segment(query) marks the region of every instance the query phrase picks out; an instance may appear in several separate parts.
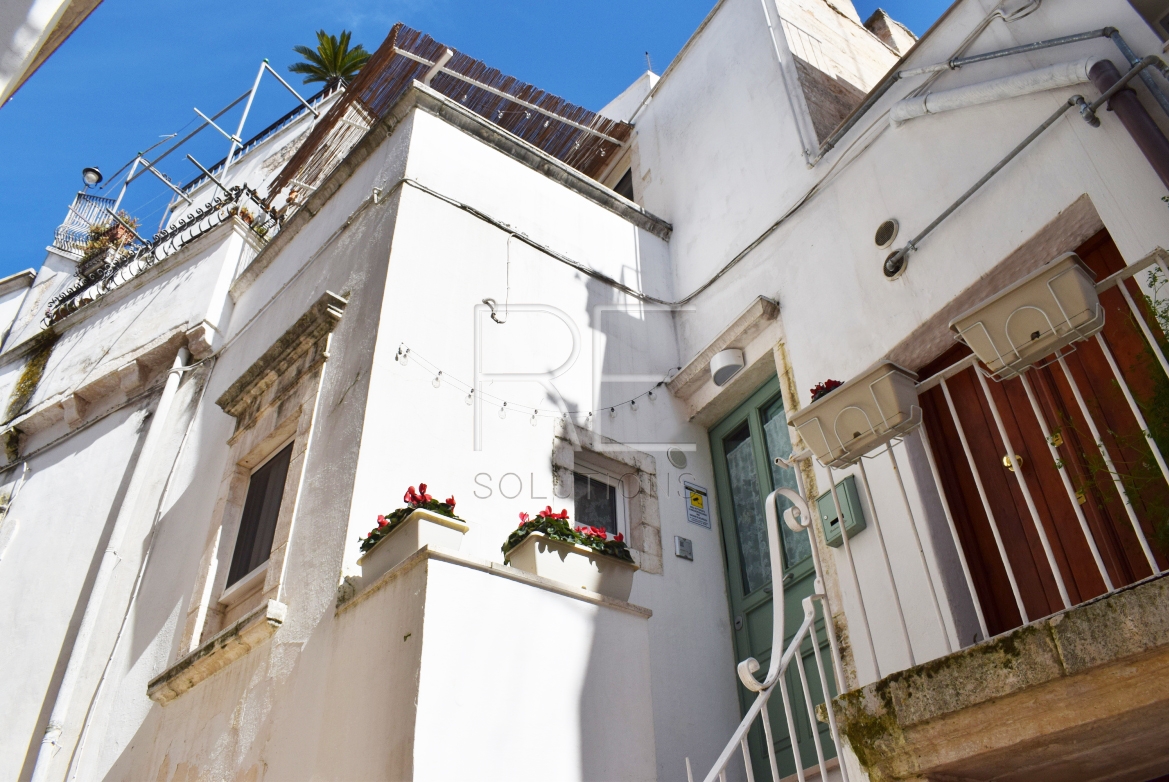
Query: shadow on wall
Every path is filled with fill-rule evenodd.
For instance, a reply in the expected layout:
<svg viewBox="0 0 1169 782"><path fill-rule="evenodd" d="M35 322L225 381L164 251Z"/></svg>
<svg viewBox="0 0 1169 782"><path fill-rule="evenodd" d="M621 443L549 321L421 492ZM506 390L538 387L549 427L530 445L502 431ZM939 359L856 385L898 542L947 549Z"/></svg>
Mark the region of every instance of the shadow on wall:
<svg viewBox="0 0 1169 782"><path fill-rule="evenodd" d="M60 647L36 722L31 734L23 765L18 779L22 782L31 778L45 732L99 568L120 507L125 497L142 449L150 419L144 412L157 401L157 397L145 399L141 406L127 410L127 416L141 415L137 425L136 440L103 525L101 533L92 551L89 564ZM68 441L68 449L49 449L42 458L33 460L31 465L34 473L47 472L55 464L85 450L101 440L102 436L119 427L125 419L115 416L109 416L83 434Z"/></svg>
<svg viewBox="0 0 1169 782"><path fill-rule="evenodd" d="M796 56L795 59L798 76L818 139L822 143L863 100L867 93L846 80L826 73Z"/></svg>

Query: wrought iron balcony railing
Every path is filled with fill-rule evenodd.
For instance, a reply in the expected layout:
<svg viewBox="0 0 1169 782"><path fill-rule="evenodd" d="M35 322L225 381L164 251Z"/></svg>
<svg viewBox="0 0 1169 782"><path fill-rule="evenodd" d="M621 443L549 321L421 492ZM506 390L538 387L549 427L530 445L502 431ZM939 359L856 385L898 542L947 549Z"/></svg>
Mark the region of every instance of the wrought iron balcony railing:
<svg viewBox="0 0 1169 782"><path fill-rule="evenodd" d="M100 255L87 258L82 255L90 236L90 225L108 222L113 227L106 204L93 202L98 197L86 196L85 210L70 211L78 217L78 225L63 225L57 232L61 237L68 227L69 247L56 246L82 256L76 278L59 294L49 302L43 321L46 326L54 323L131 280L207 232L236 216L248 225L262 243L270 240L280 229L284 220L284 214L265 205L259 194L245 185L234 187L147 241L136 235L131 241L121 246L103 250ZM92 215L93 219L82 228L81 221Z"/></svg>

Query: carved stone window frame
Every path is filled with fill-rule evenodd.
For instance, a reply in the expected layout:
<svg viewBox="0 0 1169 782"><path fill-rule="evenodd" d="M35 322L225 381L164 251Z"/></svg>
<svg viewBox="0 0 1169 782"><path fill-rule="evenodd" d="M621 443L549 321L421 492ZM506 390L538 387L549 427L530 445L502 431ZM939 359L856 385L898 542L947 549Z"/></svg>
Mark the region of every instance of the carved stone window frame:
<svg viewBox="0 0 1169 782"><path fill-rule="evenodd" d="M579 428L562 420L557 424L552 451L553 487L555 496L566 506L574 505L574 472L578 469L577 454L583 451L586 455L582 460L587 468L600 468L625 484L626 522L629 532L626 542L636 563L643 573L658 575L662 574L661 526L655 457L588 429ZM574 507L569 517L576 517Z"/></svg>
<svg viewBox="0 0 1169 782"><path fill-rule="evenodd" d="M281 602L285 560L292 535L306 452L313 426L318 391L332 333L345 308L346 300L328 291L221 395L216 404L236 420L235 431L228 440L229 455L219 488L201 564L188 609L180 655L204 657L230 631L267 604ZM268 562L229 588L225 584L252 472L290 443L293 447ZM268 628L265 638L280 625L269 622L261 625Z"/></svg>

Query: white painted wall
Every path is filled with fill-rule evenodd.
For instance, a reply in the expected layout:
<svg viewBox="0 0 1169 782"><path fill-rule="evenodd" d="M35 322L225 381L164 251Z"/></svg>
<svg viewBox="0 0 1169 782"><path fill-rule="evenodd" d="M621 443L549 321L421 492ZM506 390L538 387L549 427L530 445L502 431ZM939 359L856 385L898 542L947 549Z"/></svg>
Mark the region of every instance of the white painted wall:
<svg viewBox="0 0 1169 782"><path fill-rule="evenodd" d="M902 225L896 248L920 231L1074 92L1096 95L1090 84L931 117L932 123L890 129L883 112L921 83L920 77L893 88L839 145L811 170L804 167L774 57L768 62L762 10L745 0L727 0L660 82L637 124L645 206L675 223L671 252L678 295L694 290L784 214L803 204L729 274L694 301L695 310L679 316L680 355L693 356L758 294L778 300L798 389L807 389L827 377L847 379L879 359L1079 197L1088 194L1127 261L1135 262L1169 240L1162 185L1114 116L1107 115L1100 130L1088 127L1074 112L1067 115L923 242L902 279L888 283L880 271L886 253L871 243L878 223L895 216ZM1110 25L1118 27L1139 53L1157 51L1156 38L1126 3L1047 4L1017 23L991 22L969 51L986 51ZM931 604L922 604L925 575L908 540L908 522L887 466L872 468L878 506L902 596L908 598L910 630L919 662L944 651ZM874 535L861 535L853 547L879 656L885 674L908 662ZM1123 62L1112 43L1100 39L946 73L933 88L946 89L1050 64L1095 55ZM994 5L968 0L958 3L904 67L945 61ZM946 529L935 504L932 515L918 508L927 543ZM850 629L859 633L857 597L841 575ZM957 564L943 539L929 557L952 572ZM960 594L952 598L961 629L971 625L969 605ZM862 681L876 675L865 654L857 653ZM902 469L911 485L908 454L899 448Z"/></svg>
<svg viewBox="0 0 1169 782"><path fill-rule="evenodd" d="M921 82L899 85L822 161L809 171L761 8L748 0L725 0L661 81L637 120L638 189L646 208L675 226L668 242L426 112L414 110L300 230L262 258L263 273L227 291L245 248L231 228L202 238L149 274L58 324L61 335L31 405L52 405L152 340L205 320L215 326L216 357L185 383L191 407L171 437L176 448L192 422L168 483L137 598L129 600L145 547L137 548L102 614L98 637L49 778L62 779L88 718L77 778L384 776L442 776L458 758L433 750L461 729L462 673L483 693L486 680L519 676L515 649L535 647L562 666L556 686L525 686L517 700L465 706L493 726L465 736L470 746L487 746L511 718L531 721L543 694L550 722L588 745L632 738L620 766L590 765L584 754L534 755L590 778L680 778L687 755L697 771L710 766L739 719L720 533L686 523L682 479L714 489L707 434L669 394L593 417L593 429L656 457L664 572L636 574L631 601L654 611L634 629L629 618L448 565L434 565L425 584L413 574L337 618L337 585L357 568L358 540L410 485L425 480L441 498L453 493L470 527L462 552L495 562L519 511L573 505L552 495L553 419L518 411L555 406L535 383L496 383L485 390L510 404L505 420L486 406L483 451L472 450L472 411L454 382L471 380L475 307L482 300L556 306L582 335L580 357L555 385L571 410L603 410L641 393L708 343L759 294L776 298L797 387L851 376L886 353L1085 192L1130 263L1169 241L1162 187L1112 115L1094 130L1071 113L926 240L899 281L885 281L871 236L880 220L897 216L907 240L1071 94L1063 90L887 127L882 112ZM179 657L179 641L234 423L213 402L327 289L350 299L330 344L287 563L287 620L272 639L164 708L146 698L145 682ZM100 536L135 439L128 407L74 433L63 420L25 439L33 471L0 535L0 635L23 640L0 651L21 675L0 686L0 707L23 725L0 740L0 776L18 777L39 742L89 565L101 556ZM944 651L889 467L875 462L869 472L919 663ZM1157 43L1126 3L1046 4L1014 26L994 21L975 44L982 51L1113 23L1142 54ZM556 251L661 299L674 300L692 291L816 187L793 216L684 312L668 315L616 295L602 283L518 241L507 243L507 233L400 180L405 176L479 210ZM484 358L490 371L542 371L565 360L570 330L550 315L512 311L503 326L484 320ZM873 534L861 534L853 545L883 673L907 662ZM52 255L25 301L0 362L0 392L6 399L25 364L18 347L39 331L39 315L70 269ZM919 497L920 455L897 448L932 564L951 584L955 565L934 506ZM936 86L946 88L1088 54L1117 57L1106 42L1092 42L946 74ZM991 8L989 1L961 0L908 65L944 60ZM509 632L492 604L550 622ZM970 623L961 593L947 600L947 623L960 635ZM690 447L685 474L663 459L666 443ZM858 595L841 583L850 632L857 633ZM694 562L672 557L674 535L694 540ZM522 762L498 751L489 757L500 776ZM420 678L416 714L409 691L386 684ZM239 167L241 177L264 168L264 151ZM392 360L403 342L414 351L406 366ZM429 608L401 609L423 589ZM435 645L401 640L415 627ZM400 610L382 624L358 617ZM876 673L858 651L862 681ZM424 361L445 373L438 390ZM597 728L606 709L624 720Z"/></svg>
<svg viewBox="0 0 1169 782"><path fill-rule="evenodd" d="M0 11L0 105L1 107L29 76L33 63L56 27L66 18L64 34L68 34L82 20L75 18L80 14L85 15L101 1L82 0L78 1L62 0L16 0L4 4Z"/></svg>

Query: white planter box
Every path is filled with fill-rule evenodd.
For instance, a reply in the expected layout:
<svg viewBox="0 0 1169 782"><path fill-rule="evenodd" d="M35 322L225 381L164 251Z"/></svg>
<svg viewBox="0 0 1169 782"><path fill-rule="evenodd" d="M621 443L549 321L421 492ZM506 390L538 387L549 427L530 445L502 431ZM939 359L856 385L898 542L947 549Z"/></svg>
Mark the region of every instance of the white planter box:
<svg viewBox="0 0 1169 782"><path fill-rule="evenodd" d="M416 509L406 519L357 561L362 569L362 581L368 583L391 569L424 546L440 547L452 550L459 550L464 535L469 528L465 523L424 509Z"/></svg>
<svg viewBox="0 0 1169 782"><path fill-rule="evenodd" d="M1016 376L1041 359L1074 342L1088 338L1103 328L1105 316L1098 299L1093 274L1074 253L1066 253L973 309L954 319L949 325L986 366L993 377L1000 380Z"/></svg>
<svg viewBox="0 0 1169 782"><path fill-rule="evenodd" d="M821 464L837 467L852 463L871 450L908 431L920 422L920 409L917 404L916 374L888 361L883 361L804 408L788 414L787 420L798 432Z"/></svg>
<svg viewBox="0 0 1169 782"><path fill-rule="evenodd" d="M634 573L638 570L636 565L606 555L602 555L586 547L550 539L538 532L533 532L506 555L508 564L526 572L563 583L573 587L591 591L622 601L628 601L631 591Z"/></svg>

